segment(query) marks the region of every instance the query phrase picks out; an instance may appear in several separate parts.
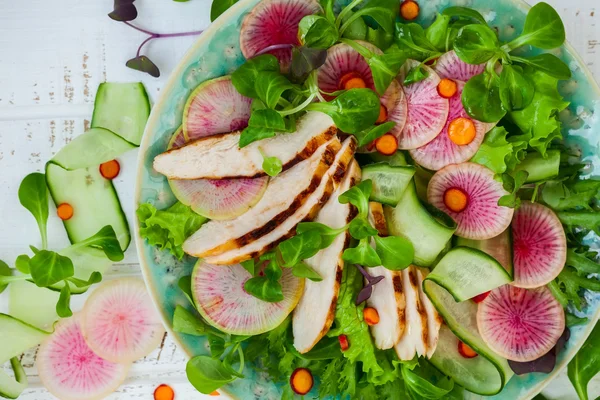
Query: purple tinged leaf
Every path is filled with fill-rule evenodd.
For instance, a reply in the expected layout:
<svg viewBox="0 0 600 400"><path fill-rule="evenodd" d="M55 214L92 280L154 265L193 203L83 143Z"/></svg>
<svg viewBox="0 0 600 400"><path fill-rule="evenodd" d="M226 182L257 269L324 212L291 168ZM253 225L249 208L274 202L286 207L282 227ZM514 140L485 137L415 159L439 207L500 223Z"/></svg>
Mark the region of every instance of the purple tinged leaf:
<svg viewBox="0 0 600 400"><path fill-rule="evenodd" d="M114 8L112 12L107 15L112 19L121 22L134 20L138 16L137 10L134 4L134 0L114 0Z"/></svg>
<svg viewBox="0 0 600 400"><path fill-rule="evenodd" d="M385 278L383 277L385 276L375 276L377 277L373 277L369 282L369 285L372 286L378 283Z"/></svg>
<svg viewBox="0 0 600 400"><path fill-rule="evenodd" d="M367 300L371 297L373 288L372 289L372 285L367 285L360 291L357 297L356 301L356 305L359 305Z"/></svg>
<svg viewBox="0 0 600 400"><path fill-rule="evenodd" d="M563 349L570 337L570 332L569 328L565 328L564 332L557 342L554 348L544 355L537 359L529 362L519 362L508 360L509 365L515 374L520 375L531 373L550 373L554 370L558 353Z"/></svg>
<svg viewBox="0 0 600 400"><path fill-rule="evenodd" d="M126 66L132 69L147 73L152 76L156 78L160 77L160 72L157 66L147 57L142 55L131 59L127 61Z"/></svg>

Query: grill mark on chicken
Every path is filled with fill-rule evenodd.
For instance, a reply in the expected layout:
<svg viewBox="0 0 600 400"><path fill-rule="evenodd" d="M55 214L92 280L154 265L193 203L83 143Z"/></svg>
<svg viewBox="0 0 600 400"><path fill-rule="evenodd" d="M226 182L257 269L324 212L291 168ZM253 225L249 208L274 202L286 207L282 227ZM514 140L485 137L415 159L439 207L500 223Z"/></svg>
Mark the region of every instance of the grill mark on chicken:
<svg viewBox="0 0 600 400"><path fill-rule="evenodd" d="M392 281L395 293L396 302L397 302L398 317L400 328L400 337L403 335L406 328L406 316L405 312L406 306L406 300L403 288L402 276L400 272L396 272L391 276L393 276Z"/></svg>
<svg viewBox="0 0 600 400"><path fill-rule="evenodd" d="M425 352L427 352L428 342L428 330L427 315L426 311L423 306L419 294L420 290L419 288L418 279L416 275L416 267L411 266L409 270L409 277L411 285L413 286L417 294L416 299L416 308L420 318L422 326L422 341L425 348Z"/></svg>
<svg viewBox="0 0 600 400"><path fill-rule="evenodd" d="M330 127L318 137L313 138L308 142L306 147L291 160L282 166L283 170L282 171L286 170L311 157L318 149L323 144L331 139L336 135L338 131L336 127ZM256 175L252 177L259 177L267 174L263 172Z"/></svg>
<svg viewBox="0 0 600 400"><path fill-rule="evenodd" d="M379 203L375 202L371 202L369 205L371 212L371 216L373 219L374 227L378 232L380 236L384 237L389 235L383 209L383 206Z"/></svg>

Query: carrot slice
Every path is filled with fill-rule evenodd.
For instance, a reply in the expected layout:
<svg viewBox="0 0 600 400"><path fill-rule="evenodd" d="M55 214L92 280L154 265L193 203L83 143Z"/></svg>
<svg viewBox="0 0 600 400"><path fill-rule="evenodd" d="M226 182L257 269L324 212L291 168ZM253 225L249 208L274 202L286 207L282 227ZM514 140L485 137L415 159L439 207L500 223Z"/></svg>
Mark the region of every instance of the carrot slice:
<svg viewBox="0 0 600 400"><path fill-rule="evenodd" d="M339 90L347 90L357 88L366 88L366 84L364 80L360 74L356 72L349 72L344 75L340 78L339 85Z"/></svg>
<svg viewBox="0 0 600 400"><path fill-rule="evenodd" d="M68 220L73 217L74 212L73 208L70 204L66 203L61 203L57 208L57 214L60 219L64 221Z"/></svg>
<svg viewBox="0 0 600 400"><path fill-rule="evenodd" d="M312 388L314 384L314 380L312 374L310 370L306 368L297 368L292 374L290 378L290 384L295 393L302 395L306 395Z"/></svg>
<svg viewBox="0 0 600 400"><path fill-rule="evenodd" d="M465 358L473 358L478 356L478 353L477 353L470 347L461 341L458 341L458 352Z"/></svg>
<svg viewBox="0 0 600 400"><path fill-rule="evenodd" d="M412 0L406 0L401 4L400 9L400 14L403 19L411 21L415 19L419 16L420 10L418 3Z"/></svg>
<svg viewBox="0 0 600 400"><path fill-rule="evenodd" d="M104 178L112 180L113 179L117 177L120 172L120 165L118 161L116 160L112 160L101 164L99 168L101 174Z"/></svg>
<svg viewBox="0 0 600 400"><path fill-rule="evenodd" d="M388 156L393 154L397 151L398 147L398 139L392 134L388 133L376 140L375 145L376 149L380 154Z"/></svg>
<svg viewBox="0 0 600 400"><path fill-rule="evenodd" d="M219 392L215 390L216 391L211 392L210 395L211 396L220 396L220 392Z"/></svg>
<svg viewBox="0 0 600 400"><path fill-rule="evenodd" d="M468 204L468 197L466 193L462 190L458 188L449 188L444 194L443 200L445 205L452 211L457 213L465 210Z"/></svg>
<svg viewBox="0 0 600 400"><path fill-rule="evenodd" d="M448 99L452 97L457 93L458 89L457 83L453 80L448 78L443 78L440 82L437 87L438 94L442 97Z"/></svg>
<svg viewBox="0 0 600 400"><path fill-rule="evenodd" d="M158 386L154 392L154 400L174 400L175 396L174 390L169 386L165 384L162 384Z"/></svg>
<svg viewBox="0 0 600 400"><path fill-rule="evenodd" d="M382 104L380 106L380 112L378 118L375 123L376 124L378 125L383 123L387 121L388 117L388 111L386 107Z"/></svg>
<svg viewBox="0 0 600 400"><path fill-rule="evenodd" d="M373 326L378 324L380 320L379 314L378 313L376 309L371 307L365 307L363 311L363 315L366 323L370 326Z"/></svg>
<svg viewBox="0 0 600 400"><path fill-rule="evenodd" d="M462 117L456 119L451 122L448 127L448 136L452 142L458 145L467 145L471 143L475 138L476 134L476 128L474 123L471 119Z"/></svg>

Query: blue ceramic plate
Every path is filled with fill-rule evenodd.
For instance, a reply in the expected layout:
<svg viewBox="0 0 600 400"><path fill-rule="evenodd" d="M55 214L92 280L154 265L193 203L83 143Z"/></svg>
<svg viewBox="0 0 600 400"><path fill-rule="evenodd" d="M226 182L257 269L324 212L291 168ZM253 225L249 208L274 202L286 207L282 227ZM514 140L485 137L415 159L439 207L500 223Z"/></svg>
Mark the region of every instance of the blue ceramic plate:
<svg viewBox="0 0 600 400"><path fill-rule="evenodd" d="M170 206L175 200L166 179L151 168L155 156L165 151L171 136L181 123L184 104L193 89L206 80L229 74L245 61L239 47L239 32L243 18L260 0L241 0L210 26L187 53L173 73L158 102L154 107L141 145L137 175L136 204L150 202L160 209ZM585 159L594 167L600 166L600 159L597 154L600 142L600 90L585 65L570 46L566 45L554 53L567 63L573 72L573 79L559 83L561 92L571 104L568 110L563 113L564 129L569 143L582 151ZM146 283L167 327L182 348L189 356L208 354L208 345L205 339L171 332L174 307L178 304L188 306L177 286L178 279L191 273L195 260L190 258L181 262L149 245L139 237L139 228L136 223L136 238L139 257ZM452 5L468 6L479 10L491 24L498 27L501 37L506 40L518 34L522 29L528 6L520 0L429 0L422 3L420 22L427 25L433 21L437 11ZM539 392L564 367L581 346L599 317L600 297L589 294L589 306L583 313L591 320L588 325L576 327L565 351L559 356L558 365L552 374L533 374L513 378L503 392L493 398L509 400L529 399ZM226 387L227 392L240 399L280 399L280 389L270 382L268 376L254 373L251 368L246 368L247 378L238 380ZM589 237L590 242L597 244L598 237ZM534 51L525 49L528 54Z"/></svg>

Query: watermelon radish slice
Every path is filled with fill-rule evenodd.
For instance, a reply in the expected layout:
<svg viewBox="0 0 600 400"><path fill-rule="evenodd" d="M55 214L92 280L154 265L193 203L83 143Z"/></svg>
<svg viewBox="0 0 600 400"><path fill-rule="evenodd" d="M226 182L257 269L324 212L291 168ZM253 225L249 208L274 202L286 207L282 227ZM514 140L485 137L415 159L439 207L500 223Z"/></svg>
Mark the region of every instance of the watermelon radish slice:
<svg viewBox="0 0 600 400"><path fill-rule="evenodd" d="M193 211L208 218L216 220L228 220L243 214L256 204L262 197L268 186L269 176L251 179L230 179L212 180L208 179L188 180L168 180L170 187L176 198L182 203L191 207ZM168 149L182 147L186 142L181 127L173 136Z"/></svg>
<svg viewBox="0 0 600 400"><path fill-rule="evenodd" d="M446 78L465 82L474 76L482 73L485 68L485 64L475 65L468 64L461 60L456 54L454 50L452 50L439 57L435 64L434 69L441 79Z"/></svg>
<svg viewBox="0 0 600 400"><path fill-rule="evenodd" d="M200 313L209 324L222 331L230 334L245 335L255 335L269 331L280 325L297 305L303 292L304 286L304 280L294 276L290 268L284 268L282 276L279 281L282 286L284 300L276 303L266 302L255 297L246 292L244 288L244 283L252 277L240 264L225 266L214 265L206 263L201 260L196 264L192 277L192 290L195 302Z"/></svg>
<svg viewBox="0 0 600 400"><path fill-rule="evenodd" d="M440 81L440 78L431 67L423 66L428 75L424 80L403 87L406 96L408 111L406 124L401 132L398 136L400 149L414 149L423 146L433 140L442 130L448 118L449 110L449 101L438 94L437 87ZM420 65L420 62L413 60L407 60L399 74L399 79L402 83L410 70Z"/></svg>
<svg viewBox="0 0 600 400"><path fill-rule="evenodd" d="M125 278L104 283L95 290L85 303L81 316L81 327L85 341L92 350L101 357L109 361L117 363L129 363L146 356L159 345L165 333L162 323L142 280L133 278Z"/></svg>
<svg viewBox="0 0 600 400"><path fill-rule="evenodd" d="M509 285L505 285L492 291L485 301L478 305L477 318L478 329L484 341L498 354L510 360L522 362L532 361L549 352L556 344L565 329L565 317L563 308L547 287L532 289L519 288Z"/></svg>
<svg viewBox="0 0 600 400"><path fill-rule="evenodd" d="M545 285L555 279L564 267L566 260L567 249L566 236L560 221L554 212L547 207L537 203L523 202L520 207L515 213L512 223L513 243L514 286L525 288L533 288Z"/></svg>
<svg viewBox="0 0 600 400"><path fill-rule="evenodd" d="M81 329L81 319L79 314L75 314L72 318L61 320L55 327L55 332L41 345L37 355L37 369L43 385L55 396L62 400L90 400L103 399L117 389L123 382L127 376L129 365L110 362L97 355L89 348L84 339Z"/></svg>
<svg viewBox="0 0 600 400"><path fill-rule="evenodd" d="M319 68L318 75L318 87L325 93L324 97L329 100L334 99L330 94L343 89L343 78L351 74L362 79L365 83L365 86L375 91L375 87L370 67L362 55L350 46L344 43L340 43L331 47L328 51L327 59L324 65ZM405 126L408 112L406 97L401 85L394 79L381 98L381 104L386 107L387 115L387 120L383 122L393 121L397 124L390 133L399 136ZM376 54L382 54L381 50L368 42L360 41L355 41Z"/></svg>
<svg viewBox="0 0 600 400"><path fill-rule="evenodd" d="M243 96L237 92L229 76L225 76L207 81L198 86L189 97L184 108L183 119L183 130L184 138L189 141L216 134L242 130L247 127L251 111L251 99Z"/></svg>
<svg viewBox="0 0 600 400"><path fill-rule="evenodd" d="M491 129L493 125L471 119L464 109L462 103L461 97L464 86L464 82L456 81L458 90L454 96L449 99L449 113L448 118L444 127L434 140L423 146L416 149L410 150L411 157L420 165L427 169L434 170L438 170L450 164L458 164L466 161L472 158L478 150L485 137L485 133ZM474 139L470 143L463 145L458 145L451 140L448 133L450 124L458 118L469 118L473 123L476 131Z"/></svg>
<svg viewBox="0 0 600 400"><path fill-rule="evenodd" d="M456 235L463 238L480 240L492 238L499 235L509 226L514 212L513 208L498 206L498 200L508 193L499 182L494 179L494 172L486 167L473 163L463 163L461 164L452 164L438 171L432 178L429 184L427 193L428 201L434 206L450 215L457 223Z"/></svg>
<svg viewBox="0 0 600 400"><path fill-rule="evenodd" d="M298 32L298 26L303 17L321 12L321 8L317 0L263 0L256 5L243 21L240 34L240 47L244 56L249 59L257 55L268 47L282 44L299 45ZM287 70L291 61L291 49L286 48L270 51L269 52L277 57L283 70Z"/></svg>

